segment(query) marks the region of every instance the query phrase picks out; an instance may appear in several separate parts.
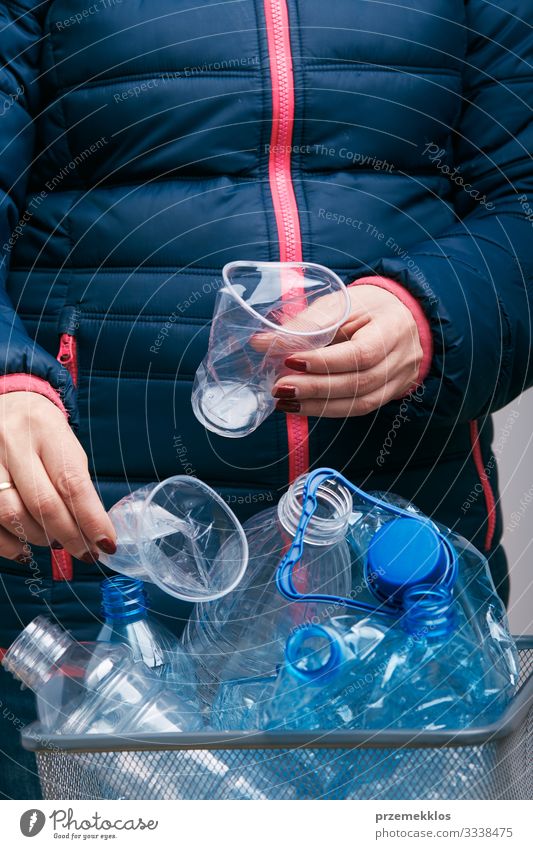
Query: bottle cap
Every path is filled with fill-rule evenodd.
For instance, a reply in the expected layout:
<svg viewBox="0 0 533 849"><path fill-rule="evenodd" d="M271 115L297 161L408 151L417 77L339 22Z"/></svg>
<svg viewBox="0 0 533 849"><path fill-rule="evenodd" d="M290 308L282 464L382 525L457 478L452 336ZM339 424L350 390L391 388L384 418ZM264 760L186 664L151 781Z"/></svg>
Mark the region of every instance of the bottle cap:
<svg viewBox="0 0 533 849"><path fill-rule="evenodd" d="M378 597L393 604L400 604L404 593L410 587L420 584L434 584L442 581L445 576L448 563L447 551L437 531L427 522L416 518L398 517L384 524L374 535L369 543L366 573L367 580L372 589Z"/></svg>

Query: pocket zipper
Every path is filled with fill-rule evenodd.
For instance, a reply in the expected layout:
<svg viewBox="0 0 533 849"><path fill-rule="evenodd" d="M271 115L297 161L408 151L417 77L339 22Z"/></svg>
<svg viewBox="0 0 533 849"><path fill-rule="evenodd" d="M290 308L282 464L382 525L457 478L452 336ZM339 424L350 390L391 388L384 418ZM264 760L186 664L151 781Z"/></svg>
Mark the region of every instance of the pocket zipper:
<svg viewBox="0 0 533 849"><path fill-rule="evenodd" d="M63 333L60 338L60 344L57 359L68 371L72 379L75 387L77 385L78 379L77 345L75 336L67 333Z"/></svg>
<svg viewBox="0 0 533 849"><path fill-rule="evenodd" d="M76 388L78 381L77 344L75 336L67 333L63 333L60 338L60 342L59 351L57 357L58 362L66 368L70 375ZM63 549L56 550L52 548L50 553L51 557L52 575L54 581L71 581L73 577L73 564L72 557L68 552Z"/></svg>

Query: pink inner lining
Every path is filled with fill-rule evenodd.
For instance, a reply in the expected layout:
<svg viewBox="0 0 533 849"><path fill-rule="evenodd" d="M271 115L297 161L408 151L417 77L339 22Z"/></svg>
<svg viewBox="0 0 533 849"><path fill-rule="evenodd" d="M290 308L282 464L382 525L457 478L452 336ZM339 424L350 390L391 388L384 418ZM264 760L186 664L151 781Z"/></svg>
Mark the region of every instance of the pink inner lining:
<svg viewBox="0 0 533 849"><path fill-rule="evenodd" d="M30 391L44 396L58 407L68 419L68 414L59 394L46 380L36 376L23 373L16 373L0 377L0 394L6 394L11 392L26 391Z"/></svg>

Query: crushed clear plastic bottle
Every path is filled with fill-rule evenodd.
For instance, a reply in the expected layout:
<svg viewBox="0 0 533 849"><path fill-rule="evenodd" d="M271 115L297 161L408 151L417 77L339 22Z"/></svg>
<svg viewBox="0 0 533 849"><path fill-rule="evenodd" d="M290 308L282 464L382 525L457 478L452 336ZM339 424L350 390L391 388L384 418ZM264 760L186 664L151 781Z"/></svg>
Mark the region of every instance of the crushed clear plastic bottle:
<svg viewBox="0 0 533 849"><path fill-rule="evenodd" d="M330 616L338 607L312 603L296 604L287 601L278 591L275 580L277 567L294 534L301 509L301 496L306 479L304 475L292 485L277 506L263 511L243 524L248 542L249 564L243 580L232 593L212 603L197 605L190 617L182 639L186 652L196 660L196 674L202 685L200 692L206 703L211 705L220 681L274 675L277 666L283 659L285 642L292 629L306 623L320 621ZM344 596L351 592L352 556L345 537L352 508L351 496L346 489L333 483L320 488L319 507L306 533L306 549L294 576L295 584L304 592L318 592Z"/></svg>
<svg viewBox="0 0 533 849"><path fill-rule="evenodd" d="M433 730L456 729L489 724L500 716L514 694L518 671L510 637L487 649L458 599L446 587L420 586L407 590L404 601L405 608L395 623L369 616L362 619L353 614L332 618L328 624L303 628L291 635L286 646L286 659L260 720L260 726L268 729L291 728L305 729L352 728L388 730L402 728Z"/></svg>
<svg viewBox="0 0 533 849"><path fill-rule="evenodd" d="M2 661L3 667L37 695L38 733L65 735L101 734L111 735L196 733L205 729L200 713L170 689L142 662L135 662L128 647L120 643L77 643L67 633L44 617L37 617L21 633L7 651ZM185 749L178 752L159 752L148 761L144 752L132 751L107 752L100 760L94 760L94 781L102 798L155 799L193 799L211 795L215 798L239 800L250 799L267 799L275 779L265 756L263 764L236 763L232 753ZM286 782L279 790L280 796L297 798L297 786Z"/></svg>

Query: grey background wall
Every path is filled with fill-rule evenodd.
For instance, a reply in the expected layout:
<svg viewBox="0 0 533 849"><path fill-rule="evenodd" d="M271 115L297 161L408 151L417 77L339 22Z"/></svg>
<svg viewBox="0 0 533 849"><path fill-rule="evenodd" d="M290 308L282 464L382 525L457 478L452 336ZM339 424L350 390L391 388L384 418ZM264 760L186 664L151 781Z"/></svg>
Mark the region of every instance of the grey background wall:
<svg viewBox="0 0 533 849"><path fill-rule="evenodd" d="M511 577L511 596L509 610L511 626L515 634L533 634L533 402L533 389L495 415L495 435L493 445L498 461L502 506L504 514L504 543L509 562Z"/></svg>

